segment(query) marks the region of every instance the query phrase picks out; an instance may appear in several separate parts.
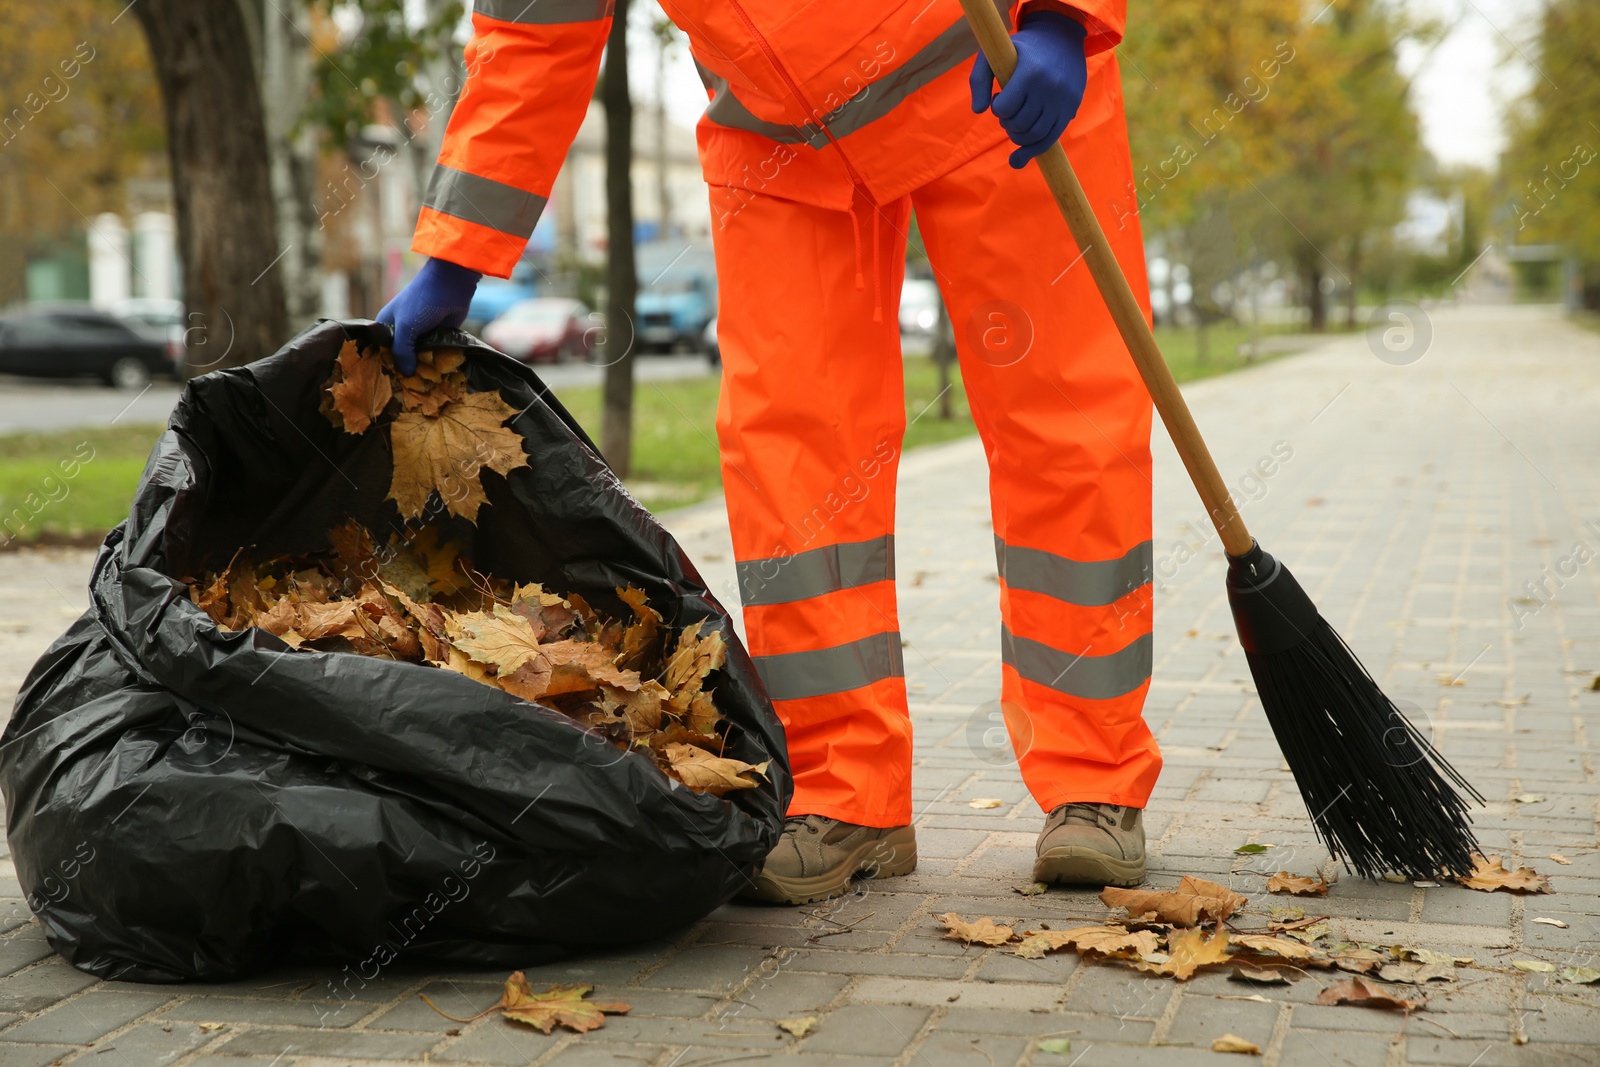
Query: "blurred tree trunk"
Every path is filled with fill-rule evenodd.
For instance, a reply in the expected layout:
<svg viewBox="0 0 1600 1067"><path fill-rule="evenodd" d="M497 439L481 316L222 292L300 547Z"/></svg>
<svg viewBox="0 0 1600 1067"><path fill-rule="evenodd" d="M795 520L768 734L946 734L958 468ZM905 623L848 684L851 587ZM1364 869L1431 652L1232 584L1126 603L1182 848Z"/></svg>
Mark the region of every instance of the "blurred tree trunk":
<svg viewBox="0 0 1600 1067"><path fill-rule="evenodd" d="M1306 298L1309 315L1309 330L1314 333L1325 332L1327 327L1327 300L1322 285L1325 275L1316 253L1313 249L1310 254L1301 256L1301 276L1306 288Z"/></svg>
<svg viewBox="0 0 1600 1067"><path fill-rule="evenodd" d="M279 252L262 101L246 18L236 3L194 3L190 0L144 0L132 8L145 33L163 98L174 189L185 298L192 325L184 374L190 376L221 367L240 365L275 351L287 338L284 291L280 273L273 268Z"/></svg>
<svg viewBox="0 0 1600 1067"><path fill-rule="evenodd" d="M1358 306L1358 294L1362 261L1362 249L1361 234L1352 234L1349 241L1348 268L1348 282L1345 311L1345 325L1352 330L1357 326Z"/></svg>
<svg viewBox="0 0 1600 1067"><path fill-rule="evenodd" d="M608 241L606 332L603 353L605 370L600 450L619 477L626 477L630 471L634 382L634 319L637 284L633 236L634 226L630 168L633 155L632 136L632 105L628 79L626 38L629 0L617 0L607 47L601 94L606 118L606 177Z"/></svg>
<svg viewBox="0 0 1600 1067"><path fill-rule="evenodd" d="M306 100L311 95L314 54L308 44L312 29L309 7L297 0L280 7L272 0L241 0L258 32L263 109L280 244L286 251L278 265L284 286L289 329L297 331L312 324L322 309L324 223L319 220L319 206L315 188L322 137L316 124L298 122Z"/></svg>

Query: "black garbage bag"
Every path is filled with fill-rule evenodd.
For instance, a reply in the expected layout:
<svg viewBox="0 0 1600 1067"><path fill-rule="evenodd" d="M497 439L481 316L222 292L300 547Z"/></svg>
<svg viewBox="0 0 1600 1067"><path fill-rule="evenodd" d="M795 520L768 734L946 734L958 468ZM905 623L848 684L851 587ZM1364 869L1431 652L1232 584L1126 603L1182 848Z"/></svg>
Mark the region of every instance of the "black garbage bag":
<svg viewBox="0 0 1600 1067"><path fill-rule="evenodd" d="M353 517L374 530L396 523L386 434L346 435L319 413L322 391L343 341L387 346L389 331L370 322L321 321L267 360L192 380L144 470L129 518L106 538L91 573L91 606L31 669L0 743L0 775L19 880L53 947L77 968L105 978L147 981L232 978L290 958L340 961L365 977L395 958L505 967L532 965L576 948L647 940L690 924L731 898L776 841L791 789L781 727L730 621L673 539L625 490L572 419L531 370L459 332L440 340L465 349L472 389L496 389L520 413L509 425L524 438L529 467L482 477L489 504L480 511L471 556L480 572L581 595L605 615L627 616L614 587L634 584L675 629L704 619L728 641L727 666L707 680L728 725L728 756L769 765L767 784L719 798L693 792L663 775L646 756L621 752L575 720L446 670L352 654L297 651L263 631L222 632L191 600L180 578L222 568L241 547L266 555L327 549L327 531Z"/></svg>

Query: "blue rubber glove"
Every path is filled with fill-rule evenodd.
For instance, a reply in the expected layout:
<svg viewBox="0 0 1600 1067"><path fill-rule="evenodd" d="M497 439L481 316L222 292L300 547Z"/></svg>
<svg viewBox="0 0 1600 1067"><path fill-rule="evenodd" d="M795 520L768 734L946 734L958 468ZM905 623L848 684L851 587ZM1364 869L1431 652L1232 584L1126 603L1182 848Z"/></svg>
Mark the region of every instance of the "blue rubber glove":
<svg viewBox="0 0 1600 1067"><path fill-rule="evenodd" d="M971 76L972 106L976 114L991 109L1013 142L1019 146L1010 156L1010 165L1018 170L1057 141L1081 105L1086 84L1085 27L1068 16L1049 10L1025 15L1012 39L1018 54L1016 69L1006 87L995 96L993 70L980 50Z"/></svg>
<svg viewBox="0 0 1600 1067"><path fill-rule="evenodd" d="M391 326L394 332L392 350L397 368L408 376L415 371L416 362L415 345L417 338L439 327L459 327L464 321L481 274L447 261L430 258L407 285L379 311L375 321Z"/></svg>

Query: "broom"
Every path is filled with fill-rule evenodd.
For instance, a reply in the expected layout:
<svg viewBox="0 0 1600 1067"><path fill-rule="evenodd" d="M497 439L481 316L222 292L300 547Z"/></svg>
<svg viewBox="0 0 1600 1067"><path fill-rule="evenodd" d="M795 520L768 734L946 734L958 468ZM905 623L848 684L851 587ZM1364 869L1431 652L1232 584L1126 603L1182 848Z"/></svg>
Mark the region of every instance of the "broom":
<svg viewBox="0 0 1600 1067"><path fill-rule="evenodd" d="M1366 878L1393 872L1420 879L1471 873L1478 848L1459 786L1480 804L1484 799L1404 717L1318 610L1287 569L1258 546L1247 530L1059 142L1035 159L1228 553L1228 599L1261 703L1320 837L1332 855ZM1015 70L1017 53L994 0L960 0L965 14L1001 86Z"/></svg>

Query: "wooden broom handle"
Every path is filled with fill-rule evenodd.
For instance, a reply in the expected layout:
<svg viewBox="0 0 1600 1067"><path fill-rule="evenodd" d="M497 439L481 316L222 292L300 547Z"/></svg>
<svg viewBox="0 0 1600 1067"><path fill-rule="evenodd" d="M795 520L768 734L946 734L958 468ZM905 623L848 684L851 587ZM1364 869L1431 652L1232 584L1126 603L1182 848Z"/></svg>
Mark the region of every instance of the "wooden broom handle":
<svg viewBox="0 0 1600 1067"><path fill-rule="evenodd" d="M1240 556L1252 549L1253 541L1166 363L1136 297L1128 283L1061 145L1056 142L1035 159L1147 388L1153 402L1229 555ZM1006 25L993 0L959 0L998 82L1004 87L1014 71L1018 57Z"/></svg>

